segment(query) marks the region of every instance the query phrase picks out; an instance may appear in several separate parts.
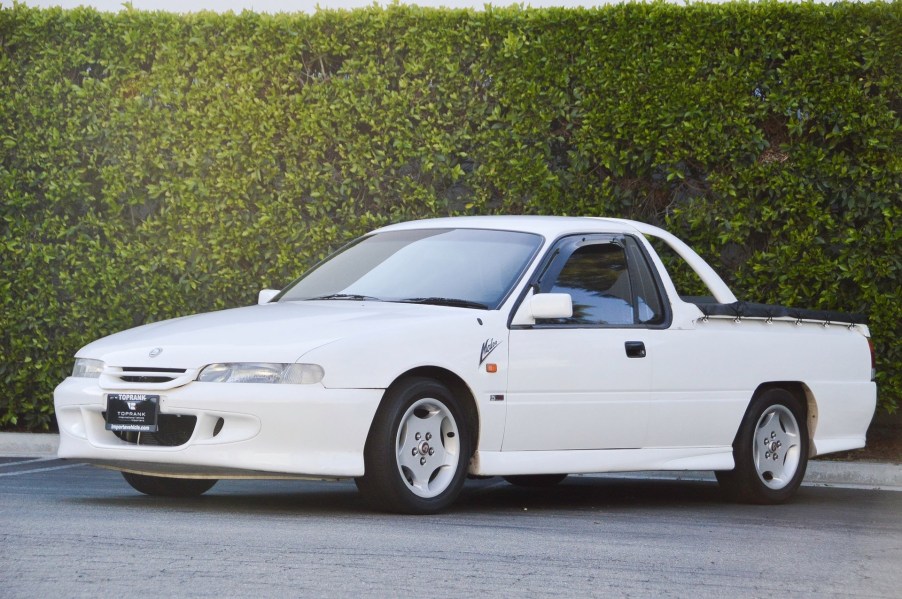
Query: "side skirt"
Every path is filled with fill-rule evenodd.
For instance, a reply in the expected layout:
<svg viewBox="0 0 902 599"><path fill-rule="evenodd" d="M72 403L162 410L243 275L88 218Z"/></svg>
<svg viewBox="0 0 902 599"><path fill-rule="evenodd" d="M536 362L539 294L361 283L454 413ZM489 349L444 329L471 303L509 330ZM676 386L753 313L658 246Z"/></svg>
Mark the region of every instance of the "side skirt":
<svg viewBox="0 0 902 599"><path fill-rule="evenodd" d="M662 448L553 451L477 451L470 463L470 474L487 476L500 475L619 472L657 470L731 470L735 467L731 446L718 447Z"/></svg>

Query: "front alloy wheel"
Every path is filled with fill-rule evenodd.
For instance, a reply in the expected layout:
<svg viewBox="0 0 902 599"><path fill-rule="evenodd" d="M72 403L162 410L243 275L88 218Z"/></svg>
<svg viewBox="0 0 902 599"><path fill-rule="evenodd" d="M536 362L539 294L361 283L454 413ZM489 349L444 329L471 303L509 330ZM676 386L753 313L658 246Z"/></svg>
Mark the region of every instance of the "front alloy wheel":
<svg viewBox="0 0 902 599"><path fill-rule="evenodd" d="M396 460L399 472L409 491L420 497L430 499L438 496L448 488L452 482L460 459L460 434L457 423L448 407L438 400L426 397L417 401L409 407L401 419L396 438Z"/></svg>
<svg viewBox="0 0 902 599"><path fill-rule="evenodd" d="M432 379L412 378L399 384L388 392L374 420L364 451L365 475L355 480L359 489L370 502L379 508L396 512L417 514L434 513L447 507L455 500L463 485L471 453L471 441L464 410L460 402L447 387Z"/></svg>

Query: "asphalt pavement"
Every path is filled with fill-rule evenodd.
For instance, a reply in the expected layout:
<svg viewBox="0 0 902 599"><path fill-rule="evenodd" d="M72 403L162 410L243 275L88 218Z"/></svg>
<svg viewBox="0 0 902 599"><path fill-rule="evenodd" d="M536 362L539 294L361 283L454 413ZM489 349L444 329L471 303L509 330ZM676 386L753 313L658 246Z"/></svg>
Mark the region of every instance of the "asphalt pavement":
<svg viewBox="0 0 902 599"><path fill-rule="evenodd" d="M334 597L417 598L428 596L456 598L615 597L758 598L762 597L896 599L902 584L902 494L887 491L806 486L787 504L774 507L724 502L715 483L704 481L641 480L570 477L552 489L521 489L498 478L467 481L460 499L443 514L415 517L373 512L349 482L265 481L221 481L204 497L189 499L152 498L133 491L118 473L46 456L0 459L0 597L12 599L39 597Z"/></svg>

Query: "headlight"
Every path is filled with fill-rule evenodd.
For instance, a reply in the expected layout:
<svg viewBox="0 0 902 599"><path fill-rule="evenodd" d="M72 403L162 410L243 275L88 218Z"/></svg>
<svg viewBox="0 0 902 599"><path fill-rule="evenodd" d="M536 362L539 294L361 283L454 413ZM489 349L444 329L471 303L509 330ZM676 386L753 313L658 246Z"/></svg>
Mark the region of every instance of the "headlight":
<svg viewBox="0 0 902 599"><path fill-rule="evenodd" d="M198 377L198 382L258 383L316 384L324 378L324 371L321 366L313 364L253 363L221 363L209 365L203 368Z"/></svg>
<svg viewBox="0 0 902 599"><path fill-rule="evenodd" d="M99 378L105 364L99 360L83 358L76 358L71 377L88 378Z"/></svg>

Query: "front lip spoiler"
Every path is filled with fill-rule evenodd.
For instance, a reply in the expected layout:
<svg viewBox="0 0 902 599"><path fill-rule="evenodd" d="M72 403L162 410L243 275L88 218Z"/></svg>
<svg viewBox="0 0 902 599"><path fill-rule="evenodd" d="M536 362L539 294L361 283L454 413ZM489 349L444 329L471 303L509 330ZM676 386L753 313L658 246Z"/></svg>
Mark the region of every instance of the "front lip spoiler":
<svg viewBox="0 0 902 599"><path fill-rule="evenodd" d="M86 459L67 459L67 461L87 464L101 468L144 475L173 478L200 479L261 480L265 479L294 480L341 480L343 477L330 477L319 475L309 475L214 467L159 463L118 460Z"/></svg>

